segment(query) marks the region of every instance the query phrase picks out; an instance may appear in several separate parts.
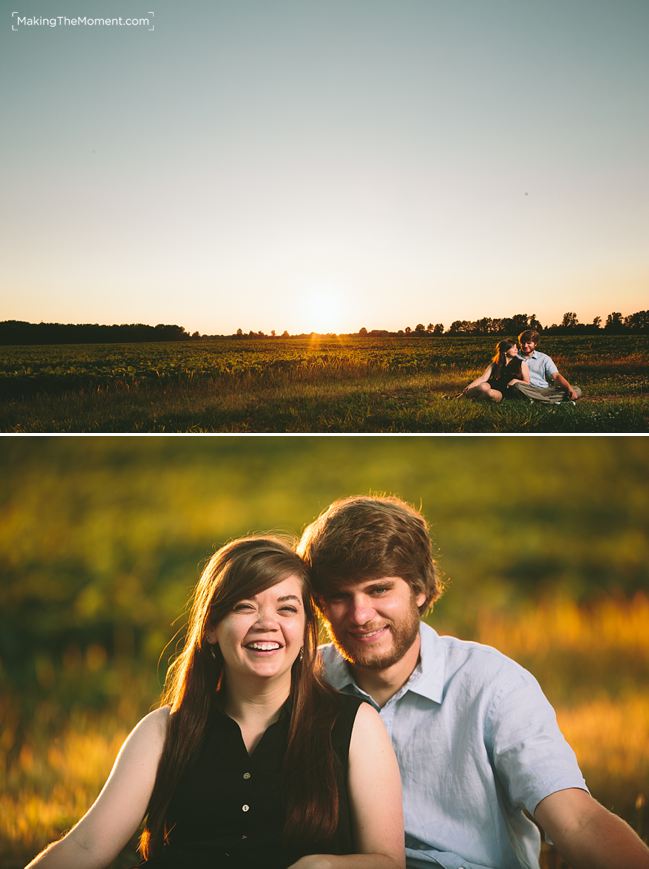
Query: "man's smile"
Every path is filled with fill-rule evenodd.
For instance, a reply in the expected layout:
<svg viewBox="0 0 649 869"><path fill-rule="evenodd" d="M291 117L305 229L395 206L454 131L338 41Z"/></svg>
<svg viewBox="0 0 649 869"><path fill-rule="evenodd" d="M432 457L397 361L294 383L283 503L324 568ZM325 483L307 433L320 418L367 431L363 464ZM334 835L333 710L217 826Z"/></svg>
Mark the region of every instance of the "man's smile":
<svg viewBox="0 0 649 869"><path fill-rule="evenodd" d="M383 627L370 630L358 631L350 631L349 634L355 640L362 642L369 642L382 636L390 630L388 625L381 626Z"/></svg>

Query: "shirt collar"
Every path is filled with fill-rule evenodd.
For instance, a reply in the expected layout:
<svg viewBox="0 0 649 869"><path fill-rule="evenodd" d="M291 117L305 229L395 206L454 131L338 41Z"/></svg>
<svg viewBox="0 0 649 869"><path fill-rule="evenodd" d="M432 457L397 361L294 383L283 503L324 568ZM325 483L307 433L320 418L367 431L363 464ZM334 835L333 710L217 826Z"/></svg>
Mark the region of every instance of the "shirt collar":
<svg viewBox="0 0 649 869"><path fill-rule="evenodd" d="M421 643L419 662L408 680L395 696L402 696L409 690L436 703L442 703L446 664L446 648L436 631L421 621L419 630ZM355 681L351 669L339 652L327 666L327 679L332 686L340 691L351 688L356 692L365 695Z"/></svg>
<svg viewBox="0 0 649 869"><path fill-rule="evenodd" d="M326 672L327 680L332 687L339 691L343 690L350 687L355 689L359 689L345 660L336 648L336 654L328 663Z"/></svg>
<svg viewBox="0 0 649 869"><path fill-rule="evenodd" d="M421 645L419 662L405 686L409 690L426 698L436 703L441 703L443 696L446 665L446 648L435 629L421 621L420 626L420 635Z"/></svg>

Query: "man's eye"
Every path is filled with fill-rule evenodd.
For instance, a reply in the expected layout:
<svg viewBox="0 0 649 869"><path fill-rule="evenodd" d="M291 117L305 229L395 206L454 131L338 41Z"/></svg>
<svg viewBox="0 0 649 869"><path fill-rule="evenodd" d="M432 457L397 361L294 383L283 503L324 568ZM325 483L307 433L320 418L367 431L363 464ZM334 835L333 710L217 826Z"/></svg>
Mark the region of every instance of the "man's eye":
<svg viewBox="0 0 649 869"><path fill-rule="evenodd" d="M373 589L372 590L372 594L376 595L380 595L384 594L388 591L389 591L388 587L377 587Z"/></svg>

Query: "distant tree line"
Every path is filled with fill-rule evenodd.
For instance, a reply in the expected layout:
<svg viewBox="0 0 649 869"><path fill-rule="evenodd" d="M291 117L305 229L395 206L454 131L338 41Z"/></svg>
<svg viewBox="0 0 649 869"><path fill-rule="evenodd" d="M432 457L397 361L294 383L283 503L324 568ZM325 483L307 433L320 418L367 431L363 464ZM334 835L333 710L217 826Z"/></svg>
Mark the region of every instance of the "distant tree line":
<svg viewBox="0 0 649 869"><path fill-rule="evenodd" d="M580 323L575 312L564 313L561 323L543 326L536 316L524 313L502 318L483 317L473 321L455 319L446 330L443 323L419 323L413 328L409 326L395 331L361 328L356 334L363 337L411 336L417 337L506 335L514 336L526 329L534 329L547 334L649 333L649 311L645 310L624 316L619 312L610 312L602 326L602 318L597 315L591 323ZM31 323L23 321L10 320L0 322L0 345L19 344L111 343L130 342L173 341L227 336L221 335L201 335L197 330L190 335L183 326L159 324L155 326L141 324L104 325L90 324ZM242 339L308 337L311 333L292 335L286 330L282 332L245 331L239 327L230 337Z"/></svg>
<svg viewBox="0 0 649 869"><path fill-rule="evenodd" d="M277 333L274 329L267 333L263 331L258 331L250 330L246 333L240 328L230 337L241 338L273 338L277 337ZM288 331L284 330L281 334L280 337L284 338L291 337Z"/></svg>
<svg viewBox="0 0 649 869"><path fill-rule="evenodd" d="M0 344L47 344L70 343L104 343L188 340L190 336L182 326L161 324L154 326L139 324L112 325L43 323L36 324L20 321L11 320L0 322Z"/></svg>
<svg viewBox="0 0 649 869"><path fill-rule="evenodd" d="M402 335L421 337L440 336L444 335L453 336L516 335L528 328L551 334L596 334L600 332L612 333L649 332L649 311L645 310L624 316L619 312L611 312L602 327L602 317L597 316L591 323L580 323L575 312L564 313L561 323L544 327L534 314L516 314L510 317L500 318L484 317L474 321L460 320L453 321L447 330L442 323L417 324L413 330L409 325L395 332L387 330L361 328L357 335L375 337Z"/></svg>

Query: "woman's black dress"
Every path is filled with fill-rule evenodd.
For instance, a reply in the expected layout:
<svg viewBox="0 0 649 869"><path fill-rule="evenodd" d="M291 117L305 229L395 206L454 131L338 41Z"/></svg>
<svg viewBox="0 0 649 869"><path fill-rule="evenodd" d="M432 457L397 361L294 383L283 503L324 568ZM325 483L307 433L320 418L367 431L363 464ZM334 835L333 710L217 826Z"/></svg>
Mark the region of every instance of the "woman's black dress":
<svg viewBox="0 0 649 869"><path fill-rule="evenodd" d="M502 393L504 398L509 398L518 397L519 393L515 390L508 388L508 383L513 379L522 379L522 366L523 360L519 357L513 357L507 365L499 366L495 363L492 363L490 376L488 382L492 389L496 389Z"/></svg>
<svg viewBox="0 0 649 869"><path fill-rule="evenodd" d="M304 854L291 853L282 845L281 838L285 815L285 793L282 764L287 745L290 714L288 703L283 707L278 720L267 729L251 755L247 752L238 724L221 710L215 701L211 708L206 735L201 751L183 776L170 805L168 820L171 831L168 845L157 855L142 865L148 869L194 869L230 867L234 869L284 869ZM339 697L340 709L332 730L332 742L338 761L339 822L334 841L327 841L327 853L345 854L354 852L351 817L347 787L348 755L352 729L358 708L363 701L342 693ZM322 847L314 843L314 853L323 853Z"/></svg>

